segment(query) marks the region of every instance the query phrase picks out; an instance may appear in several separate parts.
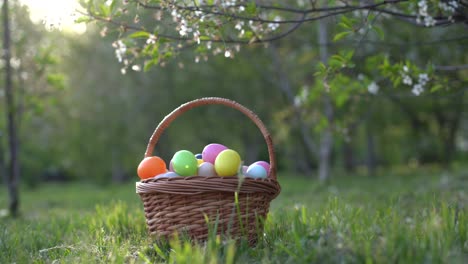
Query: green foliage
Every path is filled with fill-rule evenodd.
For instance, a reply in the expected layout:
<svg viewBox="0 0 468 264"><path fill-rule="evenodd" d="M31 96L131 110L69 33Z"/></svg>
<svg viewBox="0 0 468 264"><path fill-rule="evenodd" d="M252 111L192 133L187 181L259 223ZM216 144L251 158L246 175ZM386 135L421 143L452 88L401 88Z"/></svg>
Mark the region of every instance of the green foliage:
<svg viewBox="0 0 468 264"><path fill-rule="evenodd" d="M107 23L90 23L86 34L73 36L56 32L46 32L41 25L31 24L25 9L15 9L18 25L15 52L21 59L20 68L15 71L15 86L19 95L18 104L21 114L21 141L24 178L30 184L39 183L50 171L61 172L64 178L106 183L108 179L125 180L133 177L150 135L160 120L177 106L189 100L207 96L220 96L234 99L255 111L268 126L277 149L280 167L295 170L304 170L303 163L314 169L317 164L316 157L308 155L302 137L303 133L318 144L323 130L331 127L334 133L333 166L340 168L346 155L342 150L347 142L351 147L355 165L365 164L369 149L366 128L370 129L379 166L386 167L401 165L465 160L467 153L463 146L465 140L466 71L439 71L437 65L465 65L467 58L463 48L467 41L460 38L460 29L455 26L422 30L397 20L390 20L383 14L359 10L328 19L328 43L317 43L317 23L310 23L283 39L272 43L278 53L279 63L274 63L271 46L239 45L230 42L229 37L239 36L241 31L235 28L238 21L230 17L224 24L214 20L193 19L201 27L199 44L190 36L188 42L163 37L170 33L180 38L179 31L173 31L174 22L168 9L159 18L158 11L148 12L141 6L137 8L132 1L82 1L93 13L105 15L105 21L122 22L123 26L115 27ZM185 148L198 153L207 143L216 142L227 144L247 158L246 163L268 158L263 140L257 129L241 116L217 107L199 108L177 120L165 134L154 153L169 161L175 151ZM261 5L251 2L241 14L274 20L279 10L264 14ZM246 22L242 27L244 34L239 40L246 41L264 37ZM412 92L421 74L428 74L428 81L419 97ZM333 105L333 120L329 121L322 110L327 96ZM319 53L326 46L329 60L321 63ZM405 65L413 85L402 83ZM415 6L403 2L400 7L411 13ZM453 141L453 156L445 154ZM5 123L2 116L0 130L4 132ZM121 63L116 62L116 50L121 57ZM165 1L148 1L148 4L159 4ZM230 51L231 57L225 58L225 51ZM274 7L290 4L277 2ZM450 132L450 127L455 127L455 135ZM298 19L293 15L283 19ZM386 42L380 41L382 32Z"/></svg>
<svg viewBox="0 0 468 264"><path fill-rule="evenodd" d="M283 190L281 194L272 204L270 215L266 222L263 236L256 247L251 248L245 243L213 237L206 243L193 243L183 236L179 236L169 241L159 241L148 237L141 202L134 190L134 184L100 187L84 184L62 185L46 185L36 190L24 190L23 215L19 220L4 219L0 223L0 263L27 262L39 263L56 261L71 263L95 262L118 263L152 263L156 262L179 263L343 263L384 263L388 262L409 263L433 262L438 263L465 263L467 254L468 223L465 168L451 174L429 168L416 170L405 170L389 172L376 178L344 175L333 180L327 185L322 185L317 182L283 173L279 174ZM6 198L3 191L0 201Z"/></svg>

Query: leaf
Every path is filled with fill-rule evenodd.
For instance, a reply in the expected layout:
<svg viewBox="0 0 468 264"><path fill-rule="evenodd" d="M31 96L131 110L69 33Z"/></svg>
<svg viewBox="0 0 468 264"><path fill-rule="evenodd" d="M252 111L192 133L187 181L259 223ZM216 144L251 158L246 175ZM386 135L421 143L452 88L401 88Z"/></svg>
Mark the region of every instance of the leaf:
<svg viewBox="0 0 468 264"><path fill-rule="evenodd" d="M135 32L129 35L130 38L144 38L146 39L150 37L150 33L143 31L138 31L136 32Z"/></svg>
<svg viewBox="0 0 468 264"><path fill-rule="evenodd" d="M353 30L351 29L353 28L345 23L341 22L337 24L339 25L337 26L344 28L342 29Z"/></svg>
<svg viewBox="0 0 468 264"><path fill-rule="evenodd" d="M322 62L319 62L317 66L317 72L315 72L314 76L324 76L326 73L327 69L326 65Z"/></svg>
<svg viewBox="0 0 468 264"><path fill-rule="evenodd" d="M350 29L352 28L352 24L353 24L351 20L346 16L342 16L341 19L341 21L339 25L340 25L345 28Z"/></svg>
<svg viewBox="0 0 468 264"><path fill-rule="evenodd" d="M49 74L48 76L47 74L46 80L48 84L60 90L64 90L65 88L65 79L64 75L60 74Z"/></svg>
<svg viewBox="0 0 468 264"><path fill-rule="evenodd" d="M435 84L431 89L430 92L435 92L443 88L443 85L439 84Z"/></svg>
<svg viewBox="0 0 468 264"><path fill-rule="evenodd" d="M110 7L105 4L101 4L100 6L99 4L100 11L102 16L107 17L110 15Z"/></svg>
<svg viewBox="0 0 468 264"><path fill-rule="evenodd" d="M113 13L114 12L117 1L115 0L113 0L109 7L111 13Z"/></svg>
<svg viewBox="0 0 468 264"><path fill-rule="evenodd" d="M352 58L354 54L354 50L348 50L350 51L345 51L341 53L344 55L341 55L345 58L346 58L347 61L350 61Z"/></svg>
<svg viewBox="0 0 468 264"><path fill-rule="evenodd" d="M349 95L346 91L342 90L338 90L340 91L335 95L335 99L336 105L338 108L343 106L345 104L349 97Z"/></svg>
<svg viewBox="0 0 468 264"><path fill-rule="evenodd" d="M88 16L82 16L78 18L73 22L78 23L88 23L92 21L92 18Z"/></svg>
<svg viewBox="0 0 468 264"><path fill-rule="evenodd" d="M255 1L251 1L253 2L248 3L246 7L246 12L251 15L255 15L257 11L256 5Z"/></svg>
<svg viewBox="0 0 468 264"><path fill-rule="evenodd" d="M377 26L373 26L372 29L375 33L376 32L380 39L383 40L384 38L384 34L383 29Z"/></svg>
<svg viewBox="0 0 468 264"><path fill-rule="evenodd" d="M351 31L344 31L342 32L341 32L335 35L333 39L334 43L335 42L343 38L351 33Z"/></svg>
<svg viewBox="0 0 468 264"><path fill-rule="evenodd" d="M393 80L393 86L396 87L401 83L401 77L399 76Z"/></svg>
<svg viewBox="0 0 468 264"><path fill-rule="evenodd" d="M144 72L146 72L150 70L154 65L157 65L157 61L158 60L155 59L145 62L144 68Z"/></svg>

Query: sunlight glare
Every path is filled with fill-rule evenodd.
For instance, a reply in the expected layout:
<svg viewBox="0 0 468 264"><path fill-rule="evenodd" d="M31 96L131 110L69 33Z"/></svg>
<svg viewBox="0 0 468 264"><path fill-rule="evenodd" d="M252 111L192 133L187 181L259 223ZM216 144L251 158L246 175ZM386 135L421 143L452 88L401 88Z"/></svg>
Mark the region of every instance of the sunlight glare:
<svg viewBox="0 0 468 264"><path fill-rule="evenodd" d="M20 2L28 7L30 11L30 17L33 22L38 23L42 23L46 26L47 30L55 30L55 29L81 34L86 31L86 25L82 23L78 24L74 23L75 19L80 16L76 14L76 10L80 8L80 6L76 0L40 0L42 1L34 0L20 0Z"/></svg>

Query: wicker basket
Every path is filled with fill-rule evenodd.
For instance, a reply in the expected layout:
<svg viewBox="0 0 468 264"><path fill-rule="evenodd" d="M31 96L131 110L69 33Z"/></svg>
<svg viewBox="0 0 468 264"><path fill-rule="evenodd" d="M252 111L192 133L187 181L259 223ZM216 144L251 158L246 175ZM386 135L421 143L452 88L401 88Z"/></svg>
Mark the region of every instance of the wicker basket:
<svg viewBox="0 0 468 264"><path fill-rule="evenodd" d="M243 237L252 245L256 244L259 234L263 233L263 224L268 212L270 203L280 193L280 186L276 179L276 163L274 149L270 135L263 123L253 112L241 105L228 99L211 97L199 99L183 104L168 115L161 121L150 139L146 150L145 157L152 156L153 149L163 132L173 120L185 112L195 107L213 104L224 105L235 109L243 113L253 121L261 131L267 144L270 162L270 170L266 179L256 179L246 178L242 180L237 177L208 177L200 176L152 179L148 179L136 183L136 191L140 195L144 208L147 226L151 235L158 237L167 237L177 232L187 233L192 239L202 241L208 238L210 226L219 235L227 235L236 239Z"/></svg>

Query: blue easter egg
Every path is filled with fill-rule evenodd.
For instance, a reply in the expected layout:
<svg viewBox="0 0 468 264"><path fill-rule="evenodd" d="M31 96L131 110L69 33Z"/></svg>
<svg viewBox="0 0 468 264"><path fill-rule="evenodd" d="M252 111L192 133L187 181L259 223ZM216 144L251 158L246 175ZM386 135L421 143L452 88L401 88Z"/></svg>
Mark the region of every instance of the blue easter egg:
<svg viewBox="0 0 468 264"><path fill-rule="evenodd" d="M153 178L157 179L166 178L170 178L179 177L179 175L177 173L171 171L164 173L156 176L156 177Z"/></svg>
<svg viewBox="0 0 468 264"><path fill-rule="evenodd" d="M251 164L247 169L246 174L245 172L246 177L258 179L261 178L267 178L267 172L263 166L256 164Z"/></svg>
<svg viewBox="0 0 468 264"><path fill-rule="evenodd" d="M200 154L196 154L195 157L198 159L202 159L202 154L198 153Z"/></svg>

